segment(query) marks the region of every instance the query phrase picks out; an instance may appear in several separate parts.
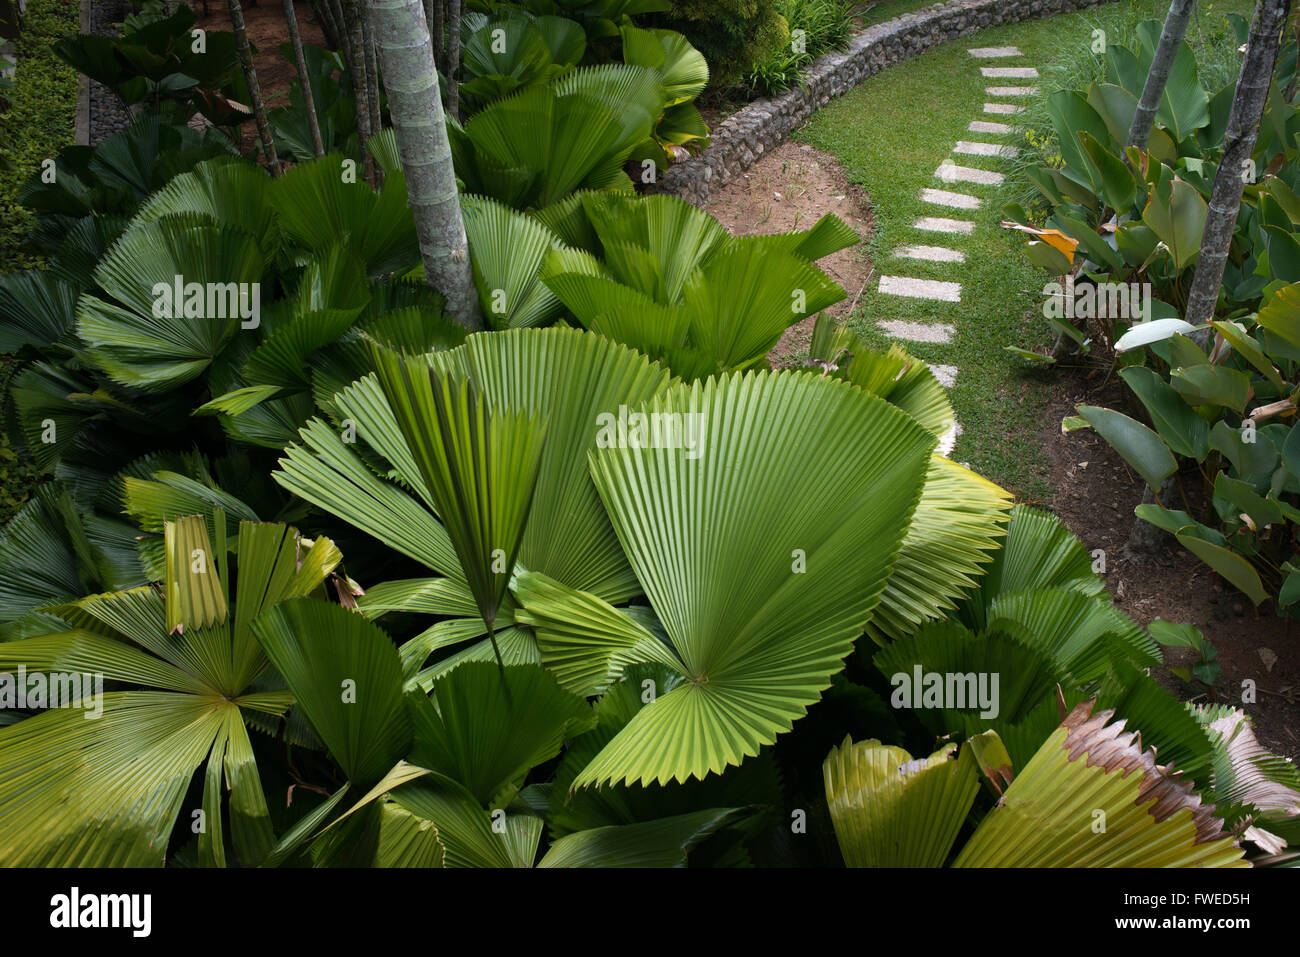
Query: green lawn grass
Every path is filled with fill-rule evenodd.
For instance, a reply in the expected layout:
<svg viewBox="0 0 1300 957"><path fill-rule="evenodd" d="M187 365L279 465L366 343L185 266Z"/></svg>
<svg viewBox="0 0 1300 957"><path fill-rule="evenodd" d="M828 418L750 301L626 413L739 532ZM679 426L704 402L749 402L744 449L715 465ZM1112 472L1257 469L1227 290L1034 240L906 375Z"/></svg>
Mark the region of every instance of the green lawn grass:
<svg viewBox="0 0 1300 957"><path fill-rule="evenodd" d="M31 267L38 262L19 249L31 222L31 214L16 203L17 188L39 167L41 161L73 142L77 92L77 72L56 57L51 46L58 37L77 33L79 18L78 0L31 0L22 19L23 34L17 45L18 63L7 109L0 111L0 150L10 166L0 172L0 274ZM0 425L0 523L25 502L39 475L30 460L18 454ZM4 397L13 368L11 358L0 353L0 403Z"/></svg>
<svg viewBox="0 0 1300 957"><path fill-rule="evenodd" d="M869 245L875 272L849 322L874 346L889 341L874 323L886 320L951 323L957 330L949 344L902 343L924 360L960 367L952 398L964 431L952 455L1026 500L1050 500L1046 457L1037 438L1055 373L1026 370L1003 346L1043 349L1050 339L1042 312L1043 288L1049 277L1025 259L1021 237L999 227L1005 187L940 183L932 174L946 158L964 166L1006 170L1006 160L951 154L957 140L1017 143L1018 134L998 136L968 132L971 120L1016 121L982 113L986 95L987 85L1028 85L1034 81L985 79L980 72L981 65L1036 66L1043 75L1049 64L1087 53L1095 28L1114 29L1137 18L1163 17L1169 2L1141 0L1107 5L1078 13L992 28L887 69L818 112L795 137L838 156L851 180L864 187L874 207L875 231ZM875 291L880 274L960 281L963 301L947 303L882 295ZM965 251L965 263L932 263L892 257L893 249L906 244L940 245ZM986 200L978 211L953 210L920 201L920 190L929 187L973 194ZM924 215L975 220L978 225L970 236L929 234L912 227ZM979 62L965 51L976 46L1018 46L1025 58ZM1222 0L1202 7L1200 16L1253 10L1251 0ZM894 15L924 4L889 3L880 12Z"/></svg>

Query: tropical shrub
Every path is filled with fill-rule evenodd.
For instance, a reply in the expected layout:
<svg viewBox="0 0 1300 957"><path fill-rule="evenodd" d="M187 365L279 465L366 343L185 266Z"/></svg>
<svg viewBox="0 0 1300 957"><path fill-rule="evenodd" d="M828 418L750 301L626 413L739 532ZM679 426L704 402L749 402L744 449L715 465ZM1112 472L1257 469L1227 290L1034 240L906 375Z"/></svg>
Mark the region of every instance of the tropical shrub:
<svg viewBox="0 0 1300 957"><path fill-rule="evenodd" d="M1068 822L1099 778L1121 842L1101 850L1103 863L1237 863L1248 840L1274 856L1295 834L1295 772L1261 748L1238 711L1183 708L1145 673L1160 654L1153 637L1112 605L1082 545L1055 520L934 451L956 423L946 392L926 365L897 347L878 351L822 315L804 368L772 371L765 356L783 330L845 295L814 263L858 238L835 216L788 235L733 238L708 214L668 197L635 198L623 164L688 129L702 66L675 34L634 28L627 18L657 4L577 3L563 15L583 24L588 60L620 45L626 62L568 66L543 80L494 60L482 109L452 131L473 278L490 330L467 335L427 285L393 131L368 140L383 186L358 182L345 151L309 160L295 114L278 126L299 162L277 178L218 138L189 138L155 113L101 149L62 155L55 182L29 184L50 268L0 280L0 342L22 360L8 411L49 479L0 533L0 670L111 683L61 704L45 696L0 705L0 856L19 863L238 866L654 866L946 861L964 823L972 826L958 863L978 865L1040 836L1029 862L1058 861L1059 841L977 796L979 770L1043 819ZM896 673L938 669L1006 675L1000 707L911 707L891 700ZM1144 829L1138 779L1070 761L1061 743L1091 742L1114 713L1161 750L1160 768L1126 737L1116 759L1143 772L1173 814ZM821 836L791 848L788 807L809 807ZM908 754L932 752L938 738L950 743L916 780ZM841 748L819 776L819 761L845 735L889 745ZM326 88L338 63L319 58L308 72ZM342 112L330 140L350 137Z"/></svg>
<svg viewBox="0 0 1300 957"><path fill-rule="evenodd" d="M666 12L654 18L655 24L681 32L692 45L704 55L709 66L713 86L724 87L738 83L753 64L764 61L789 46L790 36L789 27L779 12L776 0L668 0Z"/></svg>
<svg viewBox="0 0 1300 957"><path fill-rule="evenodd" d="M801 71L810 62L828 51L845 49L854 29L856 11L860 4L857 0L778 0L777 8L788 24L791 40L787 46L771 52L766 58L755 61L745 75L745 85L758 94L766 95L782 92L798 83Z"/></svg>
<svg viewBox="0 0 1300 957"><path fill-rule="evenodd" d="M156 110L164 108L182 122L197 111L207 114L218 123L217 105L226 99L219 92L234 81L236 54L234 33L206 30L201 39L191 34L198 17L184 4L168 16L163 0L149 0L123 21L121 35L113 37L82 33L56 42L57 54L83 74L113 90L125 104L146 103Z"/></svg>
<svg viewBox="0 0 1300 957"><path fill-rule="evenodd" d="M1089 317L1117 355L1120 376L1130 388L1149 426L1122 411L1081 405L1062 428L1093 427L1160 495L1155 503L1138 506L1137 516L1165 530L1258 605L1271 596L1282 611L1300 599L1294 535L1300 459L1288 455L1294 410L1297 348L1295 283L1299 282L1300 156L1294 145L1300 111L1280 95L1295 73L1295 42L1281 53L1253 161L1259 180L1247 185L1224 281L1220 319L1198 329L1179 318L1196 261L1234 83L1212 93L1201 86L1190 46L1180 48L1148 148L1121 148L1160 29L1152 20L1137 27L1139 47L1111 46L1106 56L1109 82L1096 82L1086 91L1060 91L1047 99L1061 154L1060 162L1028 171L1051 210L1040 230L1023 210L1013 211L1019 228L1036 235L1027 250L1037 263L1067 278L1059 299L1094 304L1076 312L1075 322L1052 318L1053 326L1083 347ZM1180 459L1193 462L1205 492L1205 510L1194 516L1185 493L1176 508L1170 481L1180 470ZM1143 300L1151 305L1145 316L1131 307Z"/></svg>

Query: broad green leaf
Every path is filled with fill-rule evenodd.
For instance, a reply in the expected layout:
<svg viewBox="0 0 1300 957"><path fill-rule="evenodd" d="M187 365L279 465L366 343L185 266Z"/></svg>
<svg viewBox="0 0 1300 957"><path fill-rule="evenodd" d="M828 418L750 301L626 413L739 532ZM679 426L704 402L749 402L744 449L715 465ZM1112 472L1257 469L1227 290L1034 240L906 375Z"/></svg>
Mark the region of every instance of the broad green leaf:
<svg viewBox="0 0 1300 957"><path fill-rule="evenodd" d="M596 719L584 699L562 689L551 675L538 666L510 666L503 673L490 663L464 663L433 683L435 704L418 692L410 698L414 735L411 761L459 782L482 804L500 806L509 802L528 771L558 755L565 741L593 727Z"/></svg>
<svg viewBox="0 0 1300 957"><path fill-rule="evenodd" d="M1165 479L1176 471L1177 464L1168 448L1158 435L1142 424L1121 413L1099 407L1082 405L1077 407L1080 414L1098 432L1151 487L1158 488Z"/></svg>

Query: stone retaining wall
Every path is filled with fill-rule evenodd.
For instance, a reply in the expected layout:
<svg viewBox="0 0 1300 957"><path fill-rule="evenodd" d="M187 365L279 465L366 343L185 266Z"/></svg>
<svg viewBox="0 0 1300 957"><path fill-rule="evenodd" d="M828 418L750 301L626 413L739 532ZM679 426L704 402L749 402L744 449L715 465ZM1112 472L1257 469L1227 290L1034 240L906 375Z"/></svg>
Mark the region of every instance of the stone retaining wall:
<svg viewBox="0 0 1300 957"><path fill-rule="evenodd" d="M714 192L751 167L766 150L780 144L818 108L881 70L918 55L942 43L995 26L1098 6L1113 0L952 0L872 26L852 38L846 51L829 53L815 60L804 73L802 85L772 98L757 99L719 124L713 131L711 144L701 154L674 165L663 173L654 191L675 194L698 206L704 206Z"/></svg>

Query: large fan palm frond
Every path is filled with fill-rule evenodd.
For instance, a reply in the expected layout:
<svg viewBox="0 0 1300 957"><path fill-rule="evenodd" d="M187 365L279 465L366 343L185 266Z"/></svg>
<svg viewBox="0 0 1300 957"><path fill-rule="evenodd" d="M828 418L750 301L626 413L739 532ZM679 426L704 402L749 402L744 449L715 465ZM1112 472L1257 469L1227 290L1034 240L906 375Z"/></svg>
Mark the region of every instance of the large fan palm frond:
<svg viewBox="0 0 1300 957"><path fill-rule="evenodd" d="M129 229L99 265L94 277L110 301L87 294L78 306L78 331L98 365L115 381L147 391L170 390L201 375L246 321L255 323L254 298L267 263L252 234L231 225L217 225L203 215L180 212ZM242 319L241 306L251 312L249 320Z"/></svg>
<svg viewBox="0 0 1300 957"><path fill-rule="evenodd" d="M1092 702L1077 705L1014 780L954 861L956 867L1245 867L1242 849L1223 830L1223 822L1181 778L1158 765L1153 751L1143 750L1139 733L1111 721L1112 711L1092 712Z"/></svg>
<svg viewBox="0 0 1300 957"><path fill-rule="evenodd" d="M771 743L817 700L870 617L888 578L920 493L934 438L891 406L842 382L796 373L726 376L672 389L645 407L658 423L695 431L697 457L669 441L646 442L660 447L597 449L592 455L592 474L634 570L675 651L684 684L640 711L581 774L575 787L609 781L666 782L718 772ZM813 471L804 464L814 453L824 466Z"/></svg>
<svg viewBox="0 0 1300 957"><path fill-rule="evenodd" d="M170 834L194 773L207 760L202 808L206 829L197 849L202 862L220 865L227 861L222 822L228 812L234 850L243 864L256 864L272 850L274 837L245 724L245 712L282 715L293 701L288 692L257 690L251 685L268 663L251 635L251 619L283 598L314 592L339 561L338 550L325 538L308 545L283 525L242 524L237 545L242 576L231 606L224 518L215 549L202 517L194 516L168 525L168 575L162 594L149 587L96 595L51 610L74 627L45 635L0 643L0 668L105 678L141 689L102 693L98 720L86 720L85 705L50 709L0 731L0 856L12 864L75 866L155 866L163 864ZM223 779L230 801L223 811Z"/></svg>

